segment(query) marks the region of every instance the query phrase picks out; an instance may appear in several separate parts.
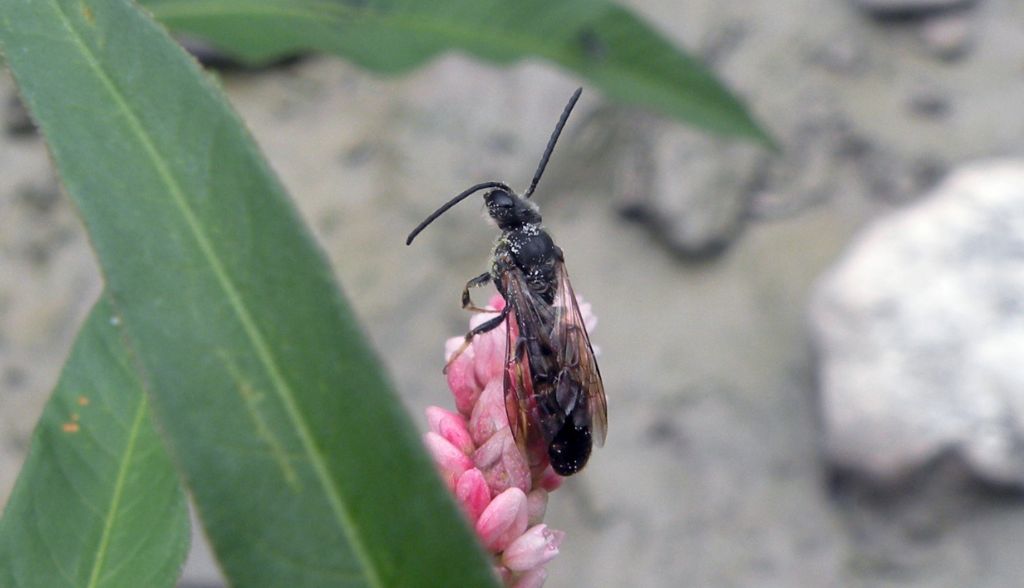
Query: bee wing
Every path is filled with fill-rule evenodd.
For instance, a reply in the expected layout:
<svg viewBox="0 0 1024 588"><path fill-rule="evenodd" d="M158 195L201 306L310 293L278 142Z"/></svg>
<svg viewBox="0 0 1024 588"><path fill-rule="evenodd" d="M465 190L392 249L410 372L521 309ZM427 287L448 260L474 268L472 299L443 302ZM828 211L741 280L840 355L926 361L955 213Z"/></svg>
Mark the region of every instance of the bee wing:
<svg viewBox="0 0 1024 588"><path fill-rule="evenodd" d="M550 395L550 384L534 381L531 371L529 346L555 348L550 339L554 315L550 307L537 298L529 288L521 270L513 267L501 275L501 283L506 302L511 308L507 322L506 356L504 374L504 388L507 418L513 435L520 448L541 451L545 443L553 433L546 432L539 419L540 412L539 397ZM538 369L551 371L554 367L535 354L534 361L543 362ZM520 337L521 332L532 340L528 346Z"/></svg>
<svg viewBox="0 0 1024 588"><path fill-rule="evenodd" d="M532 385L528 362L526 358L525 349L517 345L518 336L517 315L515 307L509 300L505 303L512 305L506 324L506 355L504 367L504 396L507 418L513 436L520 448L525 449L530 425L530 406L532 394Z"/></svg>
<svg viewBox="0 0 1024 588"><path fill-rule="evenodd" d="M570 281L564 263L557 263L557 287L555 303L555 320L551 341L561 355L560 364L569 371L579 383L583 398L559 399L562 404L583 401L587 402L587 415L594 443L598 446L604 446L607 430L607 402L602 380L593 349Z"/></svg>

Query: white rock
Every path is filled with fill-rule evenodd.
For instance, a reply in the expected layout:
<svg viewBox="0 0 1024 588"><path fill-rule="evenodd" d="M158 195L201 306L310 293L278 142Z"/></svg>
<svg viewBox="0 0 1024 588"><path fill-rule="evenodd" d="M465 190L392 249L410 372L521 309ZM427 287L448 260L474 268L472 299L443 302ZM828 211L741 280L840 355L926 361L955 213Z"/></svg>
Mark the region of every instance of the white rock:
<svg viewBox="0 0 1024 588"><path fill-rule="evenodd" d="M820 390L828 457L837 464L886 480L896 478L946 451L956 451L978 475L990 481L1024 486L1024 160L977 163L956 172L925 199L874 224L861 236L846 256L817 286L811 308L812 327L820 352Z"/></svg>

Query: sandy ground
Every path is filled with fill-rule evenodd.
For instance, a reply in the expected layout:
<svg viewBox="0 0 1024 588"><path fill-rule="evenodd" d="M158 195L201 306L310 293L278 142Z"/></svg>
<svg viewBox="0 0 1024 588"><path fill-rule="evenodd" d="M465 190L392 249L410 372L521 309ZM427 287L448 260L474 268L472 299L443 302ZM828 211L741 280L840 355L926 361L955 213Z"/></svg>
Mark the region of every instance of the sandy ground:
<svg viewBox="0 0 1024 588"><path fill-rule="evenodd" d="M1024 14L1008 0L987 2L971 16L978 32L969 57L952 65L928 56L909 31L870 21L842 2L785 1L788 8L727 9L710 0L679 9L674 2L649 0L637 6L676 38L697 39L703 48L737 29L740 41L721 69L783 140L800 137L801 121L824 109L855 128L884 167L858 167L838 153L813 172L777 186L783 198L798 203L793 214L749 224L725 255L703 263L685 263L667 252L642 228L619 218L614 190L575 181L589 169L570 154L583 133L566 133L566 156L554 160L538 196L547 224L566 253L577 291L590 300L601 321L594 333L611 406L608 444L549 503L548 523L569 533L547 586L921 586L1012 586L1024 571L1013 546L1024 531L1024 505L1017 498L951 483L941 470L896 491L879 493L831 473L819 458L812 353L806 336L805 315L810 288L860 227L914 195L918 186L899 175L924 160L943 169L969 157L1022 150L1020 118L998 125L991 113L1017 112L1024 96L1021 45L1007 39L1021 31ZM447 197L476 181L499 179L525 184L561 105L577 82L536 62L498 71L459 57L448 57L408 76L381 80L334 59L317 58L268 73L226 74L224 86L330 256L344 288L412 412L448 401L440 371L444 339L466 328L457 298L466 279L484 270L494 230L481 221L479 204L464 204L423 234L412 249L404 245L405 232ZM0 144L0 504L12 486L34 424L80 322L101 288L98 273L77 217L58 189L40 137L5 135ZM938 118L913 114L921 86L953 111ZM216 583L214 566L201 553L187 568L185 582ZM600 126L599 93L587 87L579 118ZM0 77L0 96L12 93L11 80ZM878 181L891 189L879 198Z"/></svg>

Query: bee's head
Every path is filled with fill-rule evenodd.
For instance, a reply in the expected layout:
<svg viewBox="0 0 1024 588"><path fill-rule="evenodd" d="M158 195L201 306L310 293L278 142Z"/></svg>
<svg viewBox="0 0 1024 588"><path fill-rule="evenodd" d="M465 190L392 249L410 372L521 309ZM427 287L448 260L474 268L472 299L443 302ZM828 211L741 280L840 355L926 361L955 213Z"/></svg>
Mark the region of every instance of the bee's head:
<svg viewBox="0 0 1024 588"><path fill-rule="evenodd" d="M497 188L487 192L484 196L488 214L500 228L504 230L531 223L539 223L541 219L538 208L531 202L520 197L509 191L502 188Z"/></svg>

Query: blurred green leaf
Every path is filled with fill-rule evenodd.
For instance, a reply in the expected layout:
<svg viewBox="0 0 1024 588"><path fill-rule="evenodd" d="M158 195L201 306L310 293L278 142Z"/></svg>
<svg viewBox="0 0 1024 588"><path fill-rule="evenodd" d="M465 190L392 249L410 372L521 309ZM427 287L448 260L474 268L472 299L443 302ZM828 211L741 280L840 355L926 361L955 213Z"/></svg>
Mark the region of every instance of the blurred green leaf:
<svg viewBox="0 0 1024 588"><path fill-rule="evenodd" d="M616 100L654 109L707 130L753 138L769 145L771 141L742 104L701 65L623 7L597 0L141 0L156 17L174 29L198 34L245 61L260 63L305 50L336 53L370 69L382 72L400 72L419 65L447 50L458 50L495 63L507 63L526 58L544 58L586 79ZM510 93L529 90L509 88Z"/></svg>
<svg viewBox="0 0 1024 588"><path fill-rule="evenodd" d="M477 541L437 475L414 426L402 408L332 278L330 270L280 186L215 85L167 35L126 0L6 0L0 4L0 42L26 102L46 136L68 191L81 211L131 347L144 375L154 412L188 484L222 567L234 586L491 586L495 580Z"/></svg>
<svg viewBox="0 0 1024 588"><path fill-rule="evenodd" d="M185 497L171 462L151 422L147 399L117 327L113 307L102 298L80 332L55 391L46 406L32 438L30 452L0 522L0 585L7 588L114 587L173 587L189 549L189 521Z"/></svg>

